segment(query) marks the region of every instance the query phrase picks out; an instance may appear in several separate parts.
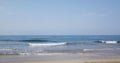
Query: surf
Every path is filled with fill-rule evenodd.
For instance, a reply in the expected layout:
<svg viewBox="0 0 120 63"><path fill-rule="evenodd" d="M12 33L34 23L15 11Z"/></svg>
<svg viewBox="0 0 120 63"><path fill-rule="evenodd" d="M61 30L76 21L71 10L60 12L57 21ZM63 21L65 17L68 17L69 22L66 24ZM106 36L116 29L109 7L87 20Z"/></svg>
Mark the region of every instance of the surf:
<svg viewBox="0 0 120 63"><path fill-rule="evenodd" d="M29 46L56 46L65 45L66 43L67 42L62 42L60 43L29 43Z"/></svg>
<svg viewBox="0 0 120 63"><path fill-rule="evenodd" d="M102 40L100 41L96 41L99 43L111 44L116 44L120 43L120 41L109 41L111 40L107 41Z"/></svg>

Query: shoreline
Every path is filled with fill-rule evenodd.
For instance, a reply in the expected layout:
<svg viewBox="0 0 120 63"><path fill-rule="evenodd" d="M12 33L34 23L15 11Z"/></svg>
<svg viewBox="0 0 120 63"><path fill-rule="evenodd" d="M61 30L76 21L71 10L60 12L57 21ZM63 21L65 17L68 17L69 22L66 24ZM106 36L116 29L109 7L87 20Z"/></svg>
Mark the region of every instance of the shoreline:
<svg viewBox="0 0 120 63"><path fill-rule="evenodd" d="M0 62L1 63L120 63L120 58L116 59L69 59L55 60L39 60L25 61L18 61L4 62Z"/></svg>
<svg viewBox="0 0 120 63"><path fill-rule="evenodd" d="M61 55L48 55L34 56L0 56L0 63L120 63L120 55L110 56L112 55L102 55L91 53L93 54L88 53L90 54L86 53L83 53L85 54L75 54Z"/></svg>

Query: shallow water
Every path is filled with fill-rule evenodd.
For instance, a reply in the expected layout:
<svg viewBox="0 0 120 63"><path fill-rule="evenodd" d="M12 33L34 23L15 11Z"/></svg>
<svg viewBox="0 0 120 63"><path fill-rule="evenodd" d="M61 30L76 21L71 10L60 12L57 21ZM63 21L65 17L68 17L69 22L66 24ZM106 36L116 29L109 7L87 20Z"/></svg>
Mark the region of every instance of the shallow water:
<svg viewBox="0 0 120 63"><path fill-rule="evenodd" d="M54 36L50 35L38 35L34 36L30 35L26 36L28 35L21 35L23 36L18 35L14 36L10 35L12 36L0 36L0 55L28 55L26 56L33 55L42 55L49 54L47 55L51 54L49 55L68 53L76 54L77 53L91 53L89 52L96 53L105 53L109 55L112 54L120 55L120 45L119 43L113 44L98 43L95 41L102 40L107 40L111 41L112 40L116 41L120 41L120 35L87 35L89 36L85 35L58 35Z"/></svg>

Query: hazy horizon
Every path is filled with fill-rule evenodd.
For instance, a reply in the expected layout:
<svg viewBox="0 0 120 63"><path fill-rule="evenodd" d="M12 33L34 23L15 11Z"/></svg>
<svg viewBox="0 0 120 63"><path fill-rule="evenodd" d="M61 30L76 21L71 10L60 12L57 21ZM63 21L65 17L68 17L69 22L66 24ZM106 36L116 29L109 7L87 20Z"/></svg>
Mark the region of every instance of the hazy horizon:
<svg viewBox="0 0 120 63"><path fill-rule="evenodd" d="M0 0L0 35L120 35L120 0Z"/></svg>

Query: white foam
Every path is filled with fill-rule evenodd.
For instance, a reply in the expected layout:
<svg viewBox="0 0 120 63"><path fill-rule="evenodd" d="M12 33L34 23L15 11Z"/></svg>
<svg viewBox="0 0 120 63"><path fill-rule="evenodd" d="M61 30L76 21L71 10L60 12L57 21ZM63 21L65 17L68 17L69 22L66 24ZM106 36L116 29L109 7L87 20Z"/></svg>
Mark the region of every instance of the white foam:
<svg viewBox="0 0 120 63"><path fill-rule="evenodd" d="M94 51L105 50L120 50L120 48L100 48L96 49L83 49L84 52L89 51Z"/></svg>
<svg viewBox="0 0 120 63"><path fill-rule="evenodd" d="M0 49L0 51L12 51L14 49L8 49L4 48L6 49Z"/></svg>
<svg viewBox="0 0 120 63"><path fill-rule="evenodd" d="M119 42L117 41L101 41L102 43L111 44L117 44Z"/></svg>
<svg viewBox="0 0 120 63"><path fill-rule="evenodd" d="M43 56L48 55L58 55L69 54L67 53L21 53L19 54L23 56L26 55L28 56L33 55L37 55L38 57L38 55L42 56L43 54Z"/></svg>
<svg viewBox="0 0 120 63"><path fill-rule="evenodd" d="M66 43L67 42L62 42L60 43L29 43L29 46L52 46L65 45Z"/></svg>
<svg viewBox="0 0 120 63"><path fill-rule="evenodd" d="M32 55L29 53L18 53L21 55Z"/></svg>
<svg viewBox="0 0 120 63"><path fill-rule="evenodd" d="M83 49L83 51L94 51L96 49Z"/></svg>

